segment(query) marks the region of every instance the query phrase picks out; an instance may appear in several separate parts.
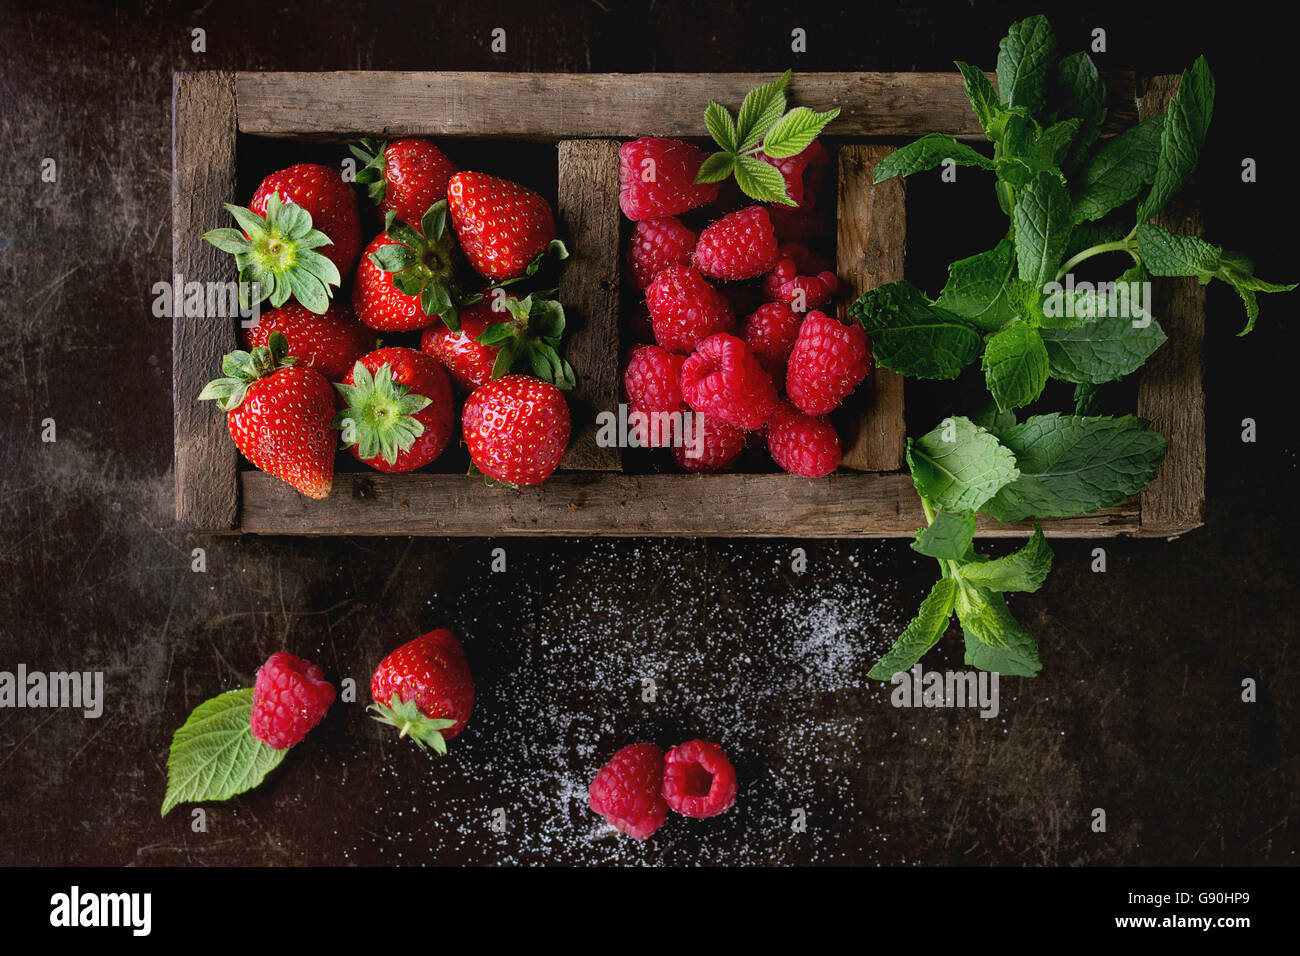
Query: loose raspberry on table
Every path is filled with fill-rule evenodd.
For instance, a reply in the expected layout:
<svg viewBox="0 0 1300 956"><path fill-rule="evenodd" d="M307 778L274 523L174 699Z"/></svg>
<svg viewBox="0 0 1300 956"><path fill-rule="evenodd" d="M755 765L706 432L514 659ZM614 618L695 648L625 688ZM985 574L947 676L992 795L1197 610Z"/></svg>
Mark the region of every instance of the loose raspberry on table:
<svg viewBox="0 0 1300 956"><path fill-rule="evenodd" d="M658 273L671 266L689 266L697 235L673 216L639 221L634 228L628 247L628 275L636 290L645 291Z"/></svg>
<svg viewBox="0 0 1300 956"><path fill-rule="evenodd" d="M324 679L321 668L303 659L284 652L278 652L271 655L257 672L251 718L252 735L277 750L289 748L297 744L322 720L335 698L335 687Z"/></svg>
<svg viewBox="0 0 1300 956"><path fill-rule="evenodd" d="M673 747L666 756L663 772L663 795L668 807L685 816L696 818L708 818L723 813L734 804L737 793L737 781L735 771L722 748L716 744L696 739Z"/></svg>
<svg viewBox="0 0 1300 956"><path fill-rule="evenodd" d="M718 333L702 341L697 350L686 359L682 372L682 389L685 399L692 409L743 430L755 430L765 423L779 400L772 378L746 343L734 335Z"/></svg>
<svg viewBox="0 0 1300 956"><path fill-rule="evenodd" d="M693 267L675 266L660 272L647 290L647 306L650 312L656 343L670 351L685 353L692 351L702 340L714 334L731 330L735 321L729 301L715 289Z"/></svg>
<svg viewBox="0 0 1300 956"><path fill-rule="evenodd" d="M758 359L774 378L783 380L788 359L804 317L782 302L768 302L756 309L746 321L743 331L743 338Z"/></svg>
<svg viewBox="0 0 1300 956"><path fill-rule="evenodd" d="M673 444L671 451L674 459L681 468L690 473L711 473L726 470L734 464L745 448L747 432L709 416L696 413L691 416L691 427L684 429L683 441Z"/></svg>
<svg viewBox="0 0 1300 956"><path fill-rule="evenodd" d="M838 434L826 417L805 415L784 401L773 414L765 428L768 450L774 462L785 471L799 476L819 478L831 474L838 466L841 459L841 444Z"/></svg>
<svg viewBox="0 0 1300 956"><path fill-rule="evenodd" d="M703 230L696 244L693 256L694 265L705 275L723 280L742 280L756 277L771 269L778 257L778 244L768 210L764 207L755 205L728 214Z"/></svg>
<svg viewBox="0 0 1300 956"><path fill-rule="evenodd" d="M791 402L801 411L809 415L824 415L834 410L869 374L873 365L869 339L859 325L847 325L821 312L809 312L801 327L787 364L786 390Z"/></svg>
<svg viewBox="0 0 1300 956"><path fill-rule="evenodd" d="M637 743L620 749L599 772L589 787L590 808L619 830L638 840L645 840L665 822L668 808L663 792L664 753L654 743Z"/></svg>
<svg viewBox="0 0 1300 956"><path fill-rule="evenodd" d="M676 215L713 201L719 193L719 184L696 184L694 180L706 157L705 153L694 145L677 140L654 138L641 138L620 146L620 206L628 219L641 220Z"/></svg>

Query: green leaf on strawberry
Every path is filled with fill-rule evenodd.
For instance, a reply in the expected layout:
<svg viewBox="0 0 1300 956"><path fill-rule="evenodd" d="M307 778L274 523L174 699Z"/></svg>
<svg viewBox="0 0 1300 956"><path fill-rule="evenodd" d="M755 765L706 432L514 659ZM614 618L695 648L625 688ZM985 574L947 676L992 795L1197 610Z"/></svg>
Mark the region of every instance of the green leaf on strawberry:
<svg viewBox="0 0 1300 956"><path fill-rule="evenodd" d="M492 379L501 378L522 364L526 364L530 371L539 378L565 390L571 389L577 382L572 368L560 355L559 350L566 323L563 305L547 296L554 294L554 289L519 298L507 297L502 300L502 308L509 318L489 325L476 339L479 344L499 348L492 372Z"/></svg>
<svg viewBox="0 0 1300 956"><path fill-rule="evenodd" d="M296 364L297 358L288 355L288 341L282 332L273 332L269 338L267 346L259 346L250 351L236 350L224 355L222 362L223 377L208 382L200 393L197 400L215 400L223 411L230 412L241 405L251 384L270 375L278 369Z"/></svg>
<svg viewBox="0 0 1300 956"><path fill-rule="evenodd" d="M359 457L365 461L379 456L390 465L395 463L400 452L409 451L426 429L414 415L430 405L430 399L412 392L410 387L393 379L391 365L383 365L373 374L358 360L351 373L352 383L334 383L344 403L344 408L335 415L332 426L342 430L345 448L356 444Z"/></svg>
<svg viewBox="0 0 1300 956"><path fill-rule="evenodd" d="M455 279L457 245L447 219L447 202L444 198L430 206L421 219L420 231L397 219L391 210L385 217L385 232L392 241L370 254L370 261L378 268L392 275L393 286L402 294L419 297L420 306L426 315L436 315L453 331L459 331L458 304L466 304L466 299Z"/></svg>
<svg viewBox="0 0 1300 956"><path fill-rule="evenodd" d="M409 737L422 749L431 748L441 756L447 753L446 743L441 732L456 725L456 720L432 718L425 716L414 701L402 701L399 695L394 693L388 705L375 703L368 706L367 710L376 712L371 719L400 729L399 737Z"/></svg>
<svg viewBox="0 0 1300 956"><path fill-rule="evenodd" d="M301 305L320 315L328 310L333 288L342 284L338 268L326 256L314 250L333 243L324 233L313 228L311 215L299 205L282 202L274 192L268 199L265 218L247 208L230 204L224 204L241 228L215 228L202 237L217 248L234 255L239 272L239 302L246 308L252 305L250 290L256 290L256 301L270 300L273 307L280 308L292 295Z"/></svg>

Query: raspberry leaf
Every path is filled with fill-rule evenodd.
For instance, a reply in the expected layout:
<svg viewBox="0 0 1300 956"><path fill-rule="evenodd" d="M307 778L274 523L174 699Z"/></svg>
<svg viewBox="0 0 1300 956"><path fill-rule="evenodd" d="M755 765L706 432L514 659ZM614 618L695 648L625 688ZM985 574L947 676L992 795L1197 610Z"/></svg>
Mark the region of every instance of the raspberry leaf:
<svg viewBox="0 0 1300 956"><path fill-rule="evenodd" d="M837 117L840 111L837 107L825 113L817 113L805 107L797 107L782 117L769 131L763 140L763 153L774 158L784 158L796 155L811 145L827 124Z"/></svg>
<svg viewBox="0 0 1300 956"><path fill-rule="evenodd" d="M269 772L279 765L288 751L274 749L252 735L251 720L254 690L242 689L221 694L204 702L194 709L173 737L169 751L167 785L161 808L162 817L180 803L224 800L258 786Z"/></svg>
<svg viewBox="0 0 1300 956"><path fill-rule="evenodd" d="M778 170L769 164L750 156L739 156L736 161L734 172L737 184L741 190L751 197L763 202L775 202L790 206L798 205L786 194L784 178Z"/></svg>
<svg viewBox="0 0 1300 956"><path fill-rule="evenodd" d="M733 151L742 152L751 149L759 143L784 113L786 105L786 89L793 73L788 69L780 78L767 84L763 84L749 91L742 103L738 116L736 134L738 144Z"/></svg>
<svg viewBox="0 0 1300 956"><path fill-rule="evenodd" d="M731 175L734 169L737 158L735 154L727 152L720 152L709 155L701 166L696 178L695 183L708 183L719 182Z"/></svg>
<svg viewBox="0 0 1300 956"><path fill-rule="evenodd" d="M734 153L738 151L738 144L736 124L727 109L714 101L709 101L705 113L706 126L714 141L727 153Z"/></svg>

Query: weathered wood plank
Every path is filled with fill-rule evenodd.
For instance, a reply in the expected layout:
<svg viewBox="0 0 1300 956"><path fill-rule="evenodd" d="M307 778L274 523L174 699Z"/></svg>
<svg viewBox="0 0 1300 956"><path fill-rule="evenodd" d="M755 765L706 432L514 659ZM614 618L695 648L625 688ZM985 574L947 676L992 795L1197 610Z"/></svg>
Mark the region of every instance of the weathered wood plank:
<svg viewBox="0 0 1300 956"><path fill-rule="evenodd" d="M1193 278L1158 279L1155 312L1169 340L1153 354L1139 374L1138 413L1170 440L1165 459L1156 479L1140 494L1141 534L1152 536L1176 535L1204 524L1206 489L1206 439L1204 379L1205 288ZM1192 200L1189 187L1156 216L1154 222L1180 234L1202 235L1202 213ZM1179 81L1178 75L1153 77L1142 96L1139 108L1141 118L1164 113Z"/></svg>
<svg viewBox="0 0 1300 956"><path fill-rule="evenodd" d="M909 476L897 473L843 474L812 480L786 475L638 475L582 473L557 474L540 486L513 491L461 476L421 474L385 475L378 473L338 474L331 497L318 501L308 499L283 482L257 471L240 472L243 494L242 531L275 534L420 535L475 536L510 535L789 537L802 538L871 537L909 537L925 522ZM1042 522L1046 535L1089 539L1137 532L1136 502L1132 501L1092 516ZM980 535L990 537L1021 537L1030 532L1029 524L1002 525L981 518Z"/></svg>
<svg viewBox="0 0 1300 956"><path fill-rule="evenodd" d="M849 286L848 294L841 299L840 317L847 319L848 305L861 294L879 285L902 279L906 236L905 185L901 176L873 185L874 165L894 149L884 145L845 145L838 152L837 273ZM876 369L857 393L861 406L847 417L842 467L863 471L892 471L903 467L905 440L903 377L888 369Z"/></svg>
<svg viewBox="0 0 1300 956"><path fill-rule="evenodd" d="M320 73L237 73L239 130L268 136L313 134L328 138L344 138L361 134L518 137L551 139L654 136L705 136L704 106L711 98L736 107L751 87L775 78L773 74L726 73L580 74L484 72L352 72ZM825 132L834 136L918 136L936 130L964 137L982 138L958 73L799 73L792 86L794 101L822 110L839 105L841 113ZM1111 131L1133 124L1133 76L1108 77L1113 93L1107 127Z"/></svg>
<svg viewBox="0 0 1300 956"><path fill-rule="evenodd" d="M618 143L611 140L571 140L558 143L558 203L562 234L568 238L571 254L562 267L559 296L566 313L565 355L574 369L577 383L568 396L573 423L573 439L560 467L565 470L621 471L621 450L597 446L595 415L602 411L616 411L619 400L619 334L618 319L620 274L619 237L620 229Z"/></svg>
<svg viewBox="0 0 1300 956"><path fill-rule="evenodd" d="M236 277L229 256L200 239L203 232L229 220L221 205L232 199L236 188L236 111L234 74L226 72L175 73L173 83L173 160L172 177L173 273L178 282L228 281ZM234 528L237 518L237 452L228 432L225 414L212 402L195 401L204 384L219 373L221 356L235 347L234 325L230 318L174 317L172 377L174 409L175 510L178 523L195 529L216 530Z"/></svg>

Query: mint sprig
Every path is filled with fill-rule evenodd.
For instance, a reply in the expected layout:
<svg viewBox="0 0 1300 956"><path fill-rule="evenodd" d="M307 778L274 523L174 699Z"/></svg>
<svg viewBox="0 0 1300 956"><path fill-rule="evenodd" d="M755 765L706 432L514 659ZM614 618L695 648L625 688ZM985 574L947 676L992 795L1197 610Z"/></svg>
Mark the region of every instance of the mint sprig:
<svg viewBox="0 0 1300 956"><path fill-rule="evenodd" d="M792 206L797 205L788 194L783 177L775 167L759 158L760 154L776 159L794 156L808 147L839 112L838 107L821 114L803 106L786 112L786 92L792 73L788 69L779 79L752 89L745 97L736 118L717 101L709 101L705 111L705 125L720 150L706 158L697 175L695 183L717 183L733 175L741 191L756 200Z"/></svg>

